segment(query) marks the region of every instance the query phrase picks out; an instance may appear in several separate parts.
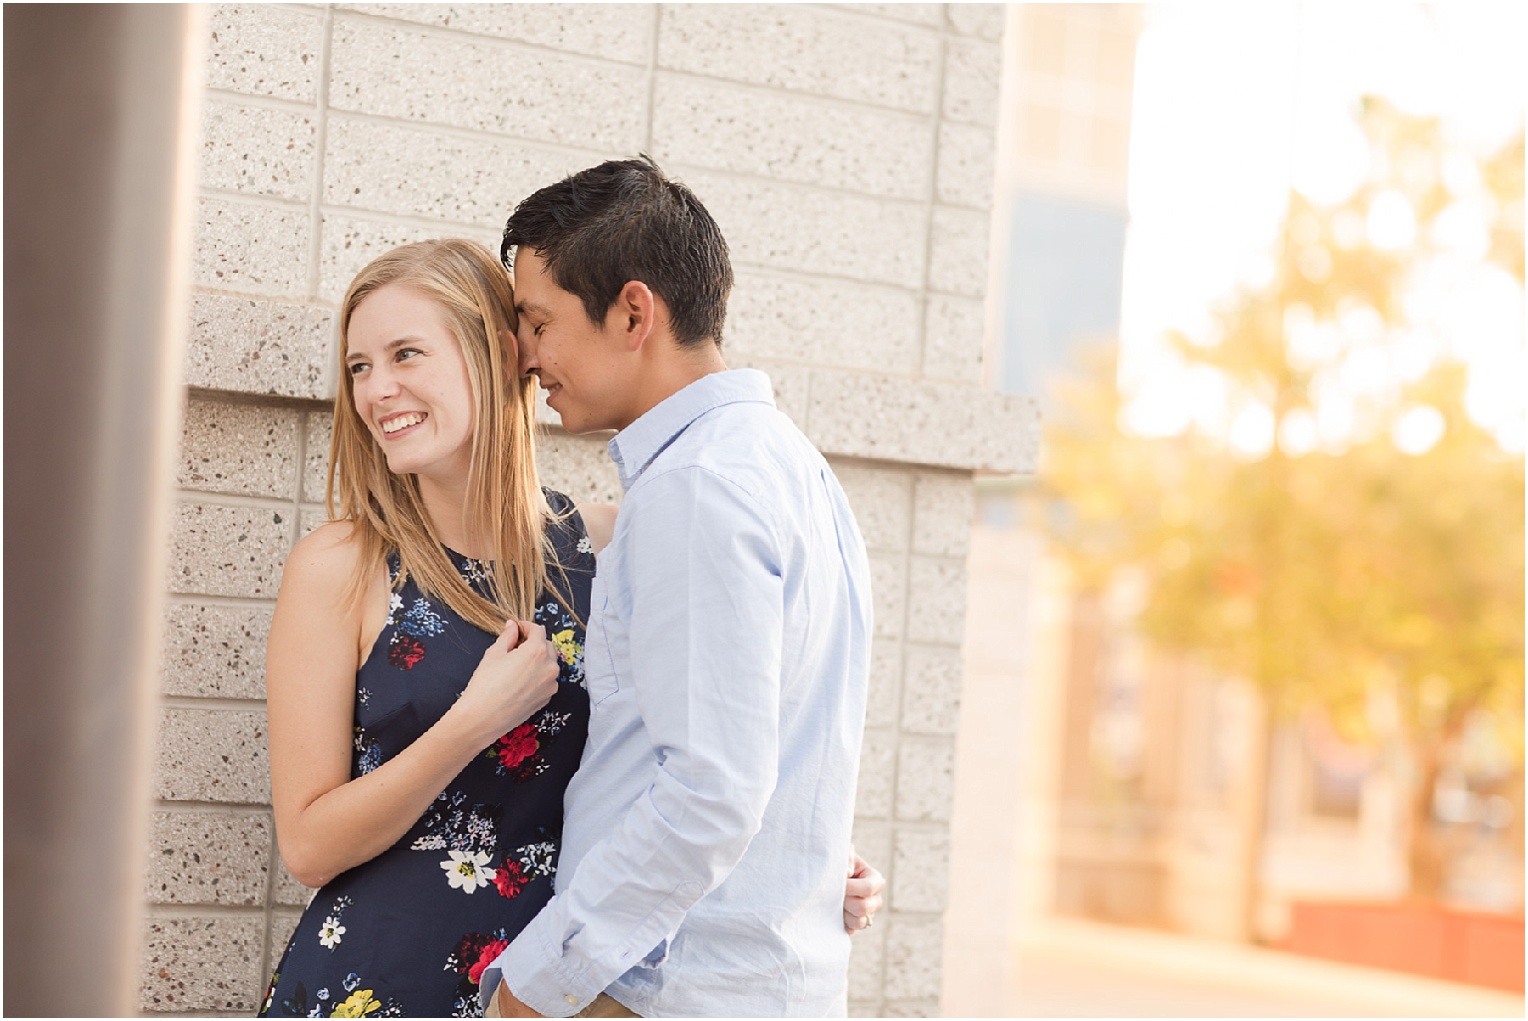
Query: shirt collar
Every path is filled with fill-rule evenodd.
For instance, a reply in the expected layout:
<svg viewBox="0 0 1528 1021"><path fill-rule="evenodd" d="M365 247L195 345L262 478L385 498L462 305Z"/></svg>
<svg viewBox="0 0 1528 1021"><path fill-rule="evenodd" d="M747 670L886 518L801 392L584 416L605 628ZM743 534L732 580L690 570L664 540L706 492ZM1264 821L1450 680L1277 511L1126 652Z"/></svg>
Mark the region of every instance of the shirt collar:
<svg viewBox="0 0 1528 1021"><path fill-rule="evenodd" d="M608 445L609 452L618 469L623 490L629 490L651 461L696 419L717 407L739 402L760 402L774 406L773 390L768 375L755 369L734 369L709 374L678 391L649 410L611 439Z"/></svg>

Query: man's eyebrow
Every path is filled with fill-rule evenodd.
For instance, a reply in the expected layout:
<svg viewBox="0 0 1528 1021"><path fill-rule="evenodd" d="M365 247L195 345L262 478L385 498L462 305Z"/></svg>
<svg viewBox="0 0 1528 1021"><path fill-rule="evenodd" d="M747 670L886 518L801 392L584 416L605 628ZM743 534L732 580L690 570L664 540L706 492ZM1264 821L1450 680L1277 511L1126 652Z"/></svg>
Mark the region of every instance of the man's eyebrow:
<svg viewBox="0 0 1528 1021"><path fill-rule="evenodd" d="M517 301L515 305L516 312L520 315L546 315L548 310L544 307L536 303L525 301Z"/></svg>

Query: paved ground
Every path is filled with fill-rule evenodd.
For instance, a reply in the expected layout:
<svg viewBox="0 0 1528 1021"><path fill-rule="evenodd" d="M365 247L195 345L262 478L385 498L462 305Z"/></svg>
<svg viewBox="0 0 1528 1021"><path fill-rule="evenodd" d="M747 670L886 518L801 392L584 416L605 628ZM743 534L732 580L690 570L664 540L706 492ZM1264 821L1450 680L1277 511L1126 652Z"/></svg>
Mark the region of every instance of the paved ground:
<svg viewBox="0 0 1528 1021"><path fill-rule="evenodd" d="M1313 960L1280 952L1073 920L1054 920L1022 936L1011 1017L1524 1017L1523 997L1389 972Z"/></svg>

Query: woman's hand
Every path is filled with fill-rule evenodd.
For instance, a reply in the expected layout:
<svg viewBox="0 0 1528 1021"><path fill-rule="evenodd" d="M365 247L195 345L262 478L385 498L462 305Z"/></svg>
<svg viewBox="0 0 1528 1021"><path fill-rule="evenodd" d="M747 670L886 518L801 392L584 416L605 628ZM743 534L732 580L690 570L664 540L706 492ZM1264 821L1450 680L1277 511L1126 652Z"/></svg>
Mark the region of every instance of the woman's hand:
<svg viewBox="0 0 1528 1021"><path fill-rule="evenodd" d="M872 916L882 907L885 880L881 873L851 850L845 892L843 911L845 929L851 935L872 925Z"/></svg>
<svg viewBox="0 0 1528 1021"><path fill-rule="evenodd" d="M485 736L477 746L479 750L525 721L548 702L557 689L559 663L556 648L546 637L542 625L510 619L499 636L485 652L462 695L453 709Z"/></svg>

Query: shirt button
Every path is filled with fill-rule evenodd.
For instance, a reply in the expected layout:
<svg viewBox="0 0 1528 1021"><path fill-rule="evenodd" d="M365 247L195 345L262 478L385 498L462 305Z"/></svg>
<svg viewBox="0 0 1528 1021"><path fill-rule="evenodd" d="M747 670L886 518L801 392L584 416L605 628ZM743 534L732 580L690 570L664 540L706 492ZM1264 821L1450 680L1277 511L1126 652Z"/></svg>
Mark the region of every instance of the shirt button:
<svg viewBox="0 0 1528 1021"><path fill-rule="evenodd" d="M578 1001L578 998L572 994L565 994L564 998L567 1003L574 1006Z"/></svg>

